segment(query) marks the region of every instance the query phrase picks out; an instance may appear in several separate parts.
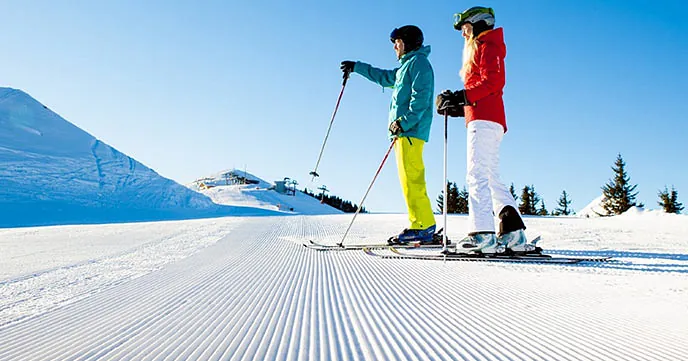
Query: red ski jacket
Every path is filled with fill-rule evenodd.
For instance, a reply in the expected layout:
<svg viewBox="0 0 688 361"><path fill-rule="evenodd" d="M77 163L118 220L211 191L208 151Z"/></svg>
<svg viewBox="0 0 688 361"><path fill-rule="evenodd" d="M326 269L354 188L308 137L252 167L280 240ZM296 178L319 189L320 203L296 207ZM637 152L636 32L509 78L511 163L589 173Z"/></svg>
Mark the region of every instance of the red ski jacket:
<svg viewBox="0 0 688 361"><path fill-rule="evenodd" d="M470 105L465 106L465 116L466 124L474 120L487 120L496 122L502 125L505 133L507 129L503 98L503 90L505 83L505 76L504 59L506 55L506 46L504 40L502 28L497 28L480 34L477 39L478 47L475 53L475 65L466 74L464 83L466 97Z"/></svg>

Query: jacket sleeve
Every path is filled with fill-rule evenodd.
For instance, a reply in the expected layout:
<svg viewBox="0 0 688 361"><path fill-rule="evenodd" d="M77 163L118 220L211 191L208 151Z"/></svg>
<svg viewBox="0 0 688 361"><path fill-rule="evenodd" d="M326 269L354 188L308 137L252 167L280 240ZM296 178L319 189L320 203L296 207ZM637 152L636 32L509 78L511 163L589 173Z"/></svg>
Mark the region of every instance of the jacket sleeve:
<svg viewBox="0 0 688 361"><path fill-rule="evenodd" d="M409 70L411 77L411 97L409 105L409 111L402 116L401 125L402 129L408 130L416 126L421 120L426 111L432 111L433 106L434 78L433 70L429 61L425 58L416 58Z"/></svg>
<svg viewBox="0 0 688 361"><path fill-rule="evenodd" d="M397 69L392 70L388 70L376 68L366 63L356 61L354 68L354 72L358 73L371 81L380 85L384 87L393 87L395 83L396 71Z"/></svg>
<svg viewBox="0 0 688 361"><path fill-rule="evenodd" d="M502 90L505 84L504 58L503 53L496 44L489 43L484 43L480 58L478 62L478 67L480 74L480 80L475 83L471 87L466 89L466 97L469 103L474 103L491 94Z"/></svg>

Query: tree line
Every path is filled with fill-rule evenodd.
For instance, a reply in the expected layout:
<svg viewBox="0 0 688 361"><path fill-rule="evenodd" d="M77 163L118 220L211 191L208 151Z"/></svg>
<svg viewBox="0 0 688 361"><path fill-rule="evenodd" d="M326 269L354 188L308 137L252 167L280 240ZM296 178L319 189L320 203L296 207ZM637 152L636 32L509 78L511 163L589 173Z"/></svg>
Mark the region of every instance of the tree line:
<svg viewBox="0 0 688 361"><path fill-rule="evenodd" d="M359 206L355 204L350 201L341 199L340 197L332 195L328 195L323 192L316 194L310 191L306 187L302 192L308 195L321 201L321 203L327 204L346 213L355 213ZM367 213L367 212L364 206L360 212L363 213Z"/></svg>
<svg viewBox="0 0 688 361"><path fill-rule="evenodd" d="M637 192L635 192L637 185L632 185L626 169L626 163L619 153L612 169L614 173L614 177L602 187L603 195L602 207L604 211L600 216L608 216L622 214L632 207L645 207L642 203L636 203ZM575 213L571 208L572 200L569 194L564 189L557 202L557 207L550 212L547 209L544 201L536 191L534 185L527 185L523 187L520 197L518 196L512 183L509 189L513 197L518 203L518 208L522 215L570 215ZM455 214L467 214L469 210L468 193L465 186L460 190L455 182L447 181L447 212ZM658 191L658 203L666 213L680 214L684 207L678 200L678 193L674 187L670 189L666 185L663 190ZM444 203L444 189L437 198L437 210L442 214Z"/></svg>

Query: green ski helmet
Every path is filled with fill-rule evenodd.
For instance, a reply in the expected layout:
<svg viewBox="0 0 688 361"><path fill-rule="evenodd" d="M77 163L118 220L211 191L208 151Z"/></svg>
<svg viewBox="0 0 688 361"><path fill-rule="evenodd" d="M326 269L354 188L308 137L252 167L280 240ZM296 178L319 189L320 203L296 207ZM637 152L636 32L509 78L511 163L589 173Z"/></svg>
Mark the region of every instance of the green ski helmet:
<svg viewBox="0 0 688 361"><path fill-rule="evenodd" d="M495 17L494 10L491 8L479 6L475 6L468 9L460 13L454 14L454 29L461 31L461 26L466 23L469 23L473 25L480 21L484 21L487 27L493 27L495 23Z"/></svg>

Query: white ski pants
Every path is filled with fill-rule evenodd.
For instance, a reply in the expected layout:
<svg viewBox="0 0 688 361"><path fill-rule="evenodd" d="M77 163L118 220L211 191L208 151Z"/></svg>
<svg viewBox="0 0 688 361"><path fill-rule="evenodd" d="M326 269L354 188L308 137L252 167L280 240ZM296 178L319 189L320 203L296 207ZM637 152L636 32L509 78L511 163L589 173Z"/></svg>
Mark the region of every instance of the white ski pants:
<svg viewBox="0 0 688 361"><path fill-rule="evenodd" d="M499 179L499 151L504 132L503 126L495 122L482 120L476 120L468 123L467 130L467 173L466 180L469 196L469 233L476 232L495 232L495 217L504 207L509 205L518 210L515 200L506 186Z"/></svg>

